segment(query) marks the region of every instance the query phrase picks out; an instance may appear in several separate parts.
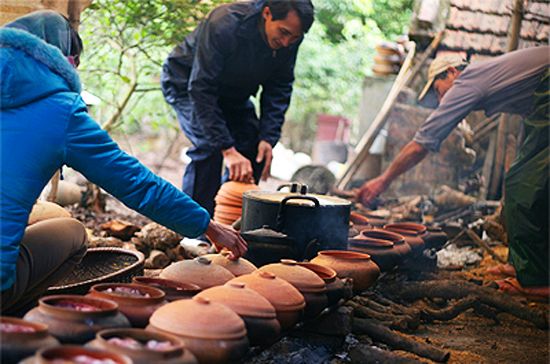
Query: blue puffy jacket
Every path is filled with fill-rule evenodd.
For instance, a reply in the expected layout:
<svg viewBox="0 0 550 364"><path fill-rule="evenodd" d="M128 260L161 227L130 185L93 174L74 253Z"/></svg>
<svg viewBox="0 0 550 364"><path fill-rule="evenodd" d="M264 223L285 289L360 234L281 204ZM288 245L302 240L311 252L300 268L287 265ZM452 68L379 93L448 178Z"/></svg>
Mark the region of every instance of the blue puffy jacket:
<svg viewBox="0 0 550 364"><path fill-rule="evenodd" d="M136 159L123 152L104 130L88 115L86 106L80 96L80 82L76 72L58 48L27 32L18 29L2 28L0 32L0 264L1 291L13 286L20 241L23 236L32 207L44 187L52 176L64 164L80 172L89 180L98 185L130 207L185 236L194 237L204 233L209 223L209 214L181 191L151 172Z"/></svg>

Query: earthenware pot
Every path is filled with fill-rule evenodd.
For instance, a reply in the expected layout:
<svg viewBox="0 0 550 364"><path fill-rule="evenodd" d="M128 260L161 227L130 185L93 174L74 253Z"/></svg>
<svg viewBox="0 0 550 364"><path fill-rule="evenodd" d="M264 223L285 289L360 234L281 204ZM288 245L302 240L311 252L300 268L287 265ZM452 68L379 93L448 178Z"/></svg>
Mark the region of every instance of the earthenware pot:
<svg viewBox="0 0 550 364"><path fill-rule="evenodd" d="M132 278L133 283L140 284L156 288L162 290L165 294L165 299L170 302L179 299L189 299L201 291L201 288L195 284L179 282L171 280L166 279L149 277L140 276L136 276Z"/></svg>
<svg viewBox="0 0 550 364"><path fill-rule="evenodd" d="M268 300L276 310L277 318L283 330L292 328L301 318L305 304L305 300L302 294L296 288L286 281L269 272L259 270L252 273L235 278L229 282L240 282L245 284L247 288L251 289L257 292Z"/></svg>
<svg viewBox="0 0 550 364"><path fill-rule="evenodd" d="M152 287L137 284L123 283L104 283L92 286L87 296L108 299L117 303L119 307L119 311L123 313L129 320L132 326L141 328L145 327L148 323L149 318L156 309L168 302L164 299L165 294L162 290Z"/></svg>
<svg viewBox="0 0 550 364"><path fill-rule="evenodd" d="M136 364L194 364L198 361L190 351L184 348L183 343L180 339L172 335L140 329L111 329L98 332L95 339L85 346L104 350L115 353L127 356Z"/></svg>
<svg viewBox="0 0 550 364"><path fill-rule="evenodd" d="M16 363L25 358L32 355L39 349L52 346L59 345L59 341L49 334L46 325L41 323L32 322L12 317L2 316L0 319L0 350L2 363Z"/></svg>
<svg viewBox="0 0 550 364"><path fill-rule="evenodd" d="M197 285L203 289L209 288L215 286L221 285L235 277L232 273L220 265L212 264L211 260L202 256L191 260L184 260L173 263L169 266L163 269L160 275L160 278L168 279L186 283L192 283Z"/></svg>
<svg viewBox="0 0 550 364"><path fill-rule="evenodd" d="M360 233L359 235L348 240L348 249L357 252L368 254L371 258L378 266L382 272L390 271L402 261L400 253L394 246L393 242L384 239L368 237Z"/></svg>
<svg viewBox="0 0 550 364"><path fill-rule="evenodd" d="M25 320L47 324L49 333L64 343L84 343L94 338L95 334L102 329L113 328L123 328L130 327L130 323L126 317L119 312L117 303L107 299L87 297L76 295L55 295L42 297L39 301L39 305L28 312L24 317Z"/></svg>
<svg viewBox="0 0 550 364"><path fill-rule="evenodd" d="M67 345L63 345L42 349L33 356L21 362L24 364L71 363L80 363L84 362L89 363L131 364L134 362L127 356L98 349L92 348L87 348L79 346ZM77 361L77 356L80 361Z"/></svg>
<svg viewBox="0 0 550 364"><path fill-rule="evenodd" d="M326 293L326 286L323 280L316 274L306 268L300 266L296 261L288 259L282 259L279 263L275 263L263 266L259 270L269 272L293 285L304 297L306 304L304 311L305 317L315 317L328 305L328 301Z"/></svg>
<svg viewBox="0 0 550 364"><path fill-rule="evenodd" d="M382 229L376 229L369 229L361 231L361 235L367 238L388 241L393 243L394 248L399 254L401 258L401 263L405 261L410 255L412 251L411 247L406 243L405 239L402 235L389 231Z"/></svg>
<svg viewBox="0 0 550 364"><path fill-rule="evenodd" d="M446 233L440 228L434 227L428 227L426 234L422 236L427 248L432 248L439 249L448 241L448 237Z"/></svg>
<svg viewBox="0 0 550 364"><path fill-rule="evenodd" d="M233 310L221 304L213 302L203 297L196 297L192 299L175 301L161 307L150 317L150 323L146 329L171 334L181 339L185 347L193 353L200 363L230 363L237 362L248 352L249 344L244 321Z"/></svg>
<svg viewBox="0 0 550 364"><path fill-rule="evenodd" d="M252 263L244 258L239 258L236 260L230 260L229 258L230 252L223 251L218 254L209 254L202 256L209 259L213 262L212 263L223 267L232 273L235 277L242 275L251 273L258 268Z"/></svg>
<svg viewBox="0 0 550 364"><path fill-rule="evenodd" d="M353 291L362 291L373 285L380 273L380 269L372 260L368 254L348 251L342 251L329 250L319 252L317 256L310 262L330 267L337 272L338 277L343 278L353 278Z"/></svg>
<svg viewBox="0 0 550 364"><path fill-rule="evenodd" d="M341 279L337 277L337 273L332 268L309 262L298 262L297 264L314 272L325 282L328 306L334 305L342 299L347 299L351 298L353 294L352 290L353 284L352 279L349 278Z"/></svg>
<svg viewBox="0 0 550 364"><path fill-rule="evenodd" d="M244 321L247 329L247 333L251 346L259 345L264 346L270 345L278 339L280 334L281 328L277 318L275 309L268 300L254 290L245 287L245 283L233 282L228 282L224 286L212 287L198 294L197 297L203 297L208 299L213 302L221 303L228 307L238 314Z"/></svg>
<svg viewBox="0 0 550 364"><path fill-rule="evenodd" d="M391 224L386 224L383 229L402 235L407 243L411 247L413 255L417 256L421 254L425 247L425 244L422 236L426 234L426 229L423 225L410 223L395 223Z"/></svg>

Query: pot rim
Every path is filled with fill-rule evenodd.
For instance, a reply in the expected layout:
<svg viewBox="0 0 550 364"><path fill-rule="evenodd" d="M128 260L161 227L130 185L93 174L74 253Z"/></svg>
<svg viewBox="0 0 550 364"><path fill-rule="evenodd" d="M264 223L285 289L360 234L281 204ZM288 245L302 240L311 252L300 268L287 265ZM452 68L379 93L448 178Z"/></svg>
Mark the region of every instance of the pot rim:
<svg viewBox="0 0 550 364"><path fill-rule="evenodd" d="M112 346L124 352L137 353L144 351L150 354L157 354L166 358L180 356L186 349L182 341L174 335L142 329L134 328L113 328L99 331L96 335L96 340L108 346ZM170 348L160 350L156 350L143 347L138 349L121 346L107 342L109 338L116 337L121 337L123 336L130 337L133 339L140 341L147 336L151 336L146 340L155 340L155 338L161 338L161 340L168 341L172 344ZM136 338L137 335L139 339Z"/></svg>
<svg viewBox="0 0 550 364"><path fill-rule="evenodd" d="M388 231L383 229L379 229L375 228L376 229L367 229L360 232L361 235L367 238L378 240L378 239L383 240L391 241L394 245L404 243L406 239L401 235L394 232Z"/></svg>
<svg viewBox="0 0 550 364"><path fill-rule="evenodd" d="M261 202L277 206L281 205L282 199L289 196L307 196L314 197L319 200L320 206L318 207L335 207L340 206L342 207L351 206L351 202L337 197L317 194L301 194L297 192L296 193L273 191L251 190L243 193L243 198L247 198ZM295 200L290 200L286 204L293 207L301 207L310 208L314 204L310 201L302 200L297 201ZM270 195L280 199L279 201L275 200L270 200L265 198L266 195Z"/></svg>
<svg viewBox="0 0 550 364"><path fill-rule="evenodd" d="M344 250L322 250L324 251L319 251L318 254L319 255L330 257L338 257L342 259L351 260L370 260L371 256L369 254L365 253L361 253L352 251Z"/></svg>
<svg viewBox="0 0 550 364"><path fill-rule="evenodd" d="M55 359L56 352L63 351L75 352L74 355L69 352L68 356L83 355L91 356L97 359L98 355L100 359L111 359L118 364L129 364L133 362L125 355L110 352L103 350L81 346L75 345L58 345L56 346L43 348L37 351L35 357L39 363L50 363L53 358L49 358L47 355L52 354ZM60 357L60 359L64 359L64 357Z"/></svg>
<svg viewBox="0 0 550 364"><path fill-rule="evenodd" d="M397 223L392 223L384 225L383 229L387 229L393 231L400 231L404 233L410 234L421 235L427 232L427 227L421 224L409 222L401 222Z"/></svg>
<svg viewBox="0 0 550 364"><path fill-rule="evenodd" d="M297 262L297 264L306 268L314 272L315 273L322 279L327 283L333 282L336 279L337 273L335 270L329 267L314 263L308 262Z"/></svg>
<svg viewBox="0 0 550 364"><path fill-rule="evenodd" d="M197 284L177 281L175 280L156 277L136 276L132 278L132 279L135 284L144 285L162 290L166 289L172 292L191 292L195 291L200 292L202 289ZM161 288L157 288L154 284L156 284ZM167 285L162 284L167 282Z"/></svg>
<svg viewBox="0 0 550 364"><path fill-rule="evenodd" d="M104 297L116 302L120 301L124 301L125 304L131 304L140 305L146 303L144 302L153 303L162 302L166 296L165 292L157 288L145 285L133 283L104 283L93 285L90 289L89 294L103 298ZM118 294L114 292L104 292L107 288L122 287L138 289L140 293L144 292L150 294L150 297L127 296Z"/></svg>
<svg viewBox="0 0 550 364"><path fill-rule="evenodd" d="M84 318L93 317L95 318L109 316L115 314L119 311L119 305L115 301L103 298L77 295L49 295L51 296L46 296L39 299L38 310L45 311L52 315L63 319L68 316L73 316ZM67 301L75 303L82 302L93 306L100 309L97 311L79 311L57 306L51 301Z"/></svg>
<svg viewBox="0 0 550 364"><path fill-rule="evenodd" d="M39 322L35 322L26 320L20 318L5 316L0 316L0 323L9 323L22 326L32 327L35 330L32 332L6 332L0 331L0 336L8 336L12 338L18 338L22 339L31 337L45 337L49 335L48 328L47 324Z"/></svg>

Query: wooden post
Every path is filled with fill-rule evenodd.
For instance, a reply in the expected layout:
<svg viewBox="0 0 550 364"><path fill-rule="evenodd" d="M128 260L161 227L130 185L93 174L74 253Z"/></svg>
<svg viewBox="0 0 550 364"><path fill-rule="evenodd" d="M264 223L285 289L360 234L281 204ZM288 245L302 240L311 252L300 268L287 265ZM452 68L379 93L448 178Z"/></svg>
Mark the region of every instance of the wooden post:
<svg viewBox="0 0 550 364"><path fill-rule="evenodd" d="M506 152L507 140L507 128L508 116L503 114L499 122L497 136L497 140L494 163L492 176L489 187L488 196L491 198L495 198L502 183L502 179ZM516 50L518 46L524 9L523 4L525 0L514 0L514 7L510 24L510 28L508 36L508 52Z"/></svg>

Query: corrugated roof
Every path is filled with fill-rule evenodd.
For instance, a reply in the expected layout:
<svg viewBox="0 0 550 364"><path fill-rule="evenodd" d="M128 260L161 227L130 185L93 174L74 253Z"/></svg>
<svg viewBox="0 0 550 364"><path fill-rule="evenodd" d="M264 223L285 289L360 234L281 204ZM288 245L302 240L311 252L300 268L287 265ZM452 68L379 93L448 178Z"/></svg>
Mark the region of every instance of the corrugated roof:
<svg viewBox="0 0 550 364"><path fill-rule="evenodd" d="M456 51L466 51L470 50L474 53L486 55L497 55L507 52L507 36L510 25L514 0L451 0L449 14L446 24L446 32L439 48ZM524 15L522 23L518 48L525 48L548 43L550 31L550 2L546 1L529 1L525 7Z"/></svg>

